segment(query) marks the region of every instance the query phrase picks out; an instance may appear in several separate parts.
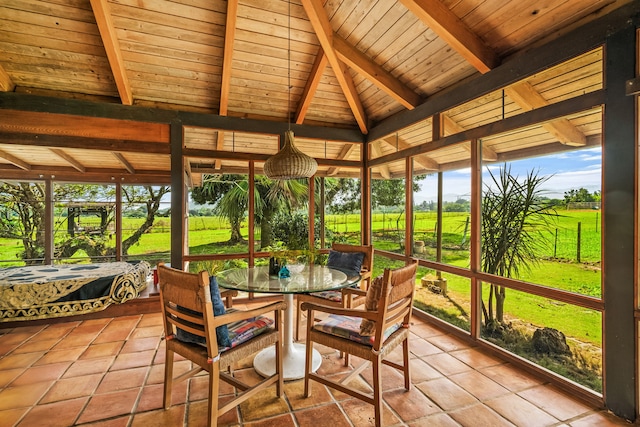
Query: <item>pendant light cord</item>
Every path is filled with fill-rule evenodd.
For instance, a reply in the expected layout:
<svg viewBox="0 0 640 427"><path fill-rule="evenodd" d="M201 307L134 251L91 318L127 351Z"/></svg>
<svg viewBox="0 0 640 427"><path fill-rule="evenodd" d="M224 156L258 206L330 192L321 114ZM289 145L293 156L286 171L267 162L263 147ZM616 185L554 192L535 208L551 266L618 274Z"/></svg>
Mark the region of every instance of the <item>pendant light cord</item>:
<svg viewBox="0 0 640 427"><path fill-rule="evenodd" d="M291 30L291 0L288 0L288 47L287 51L288 73L287 79L288 89L287 116L288 120L288 130L291 131L290 103L291 91Z"/></svg>

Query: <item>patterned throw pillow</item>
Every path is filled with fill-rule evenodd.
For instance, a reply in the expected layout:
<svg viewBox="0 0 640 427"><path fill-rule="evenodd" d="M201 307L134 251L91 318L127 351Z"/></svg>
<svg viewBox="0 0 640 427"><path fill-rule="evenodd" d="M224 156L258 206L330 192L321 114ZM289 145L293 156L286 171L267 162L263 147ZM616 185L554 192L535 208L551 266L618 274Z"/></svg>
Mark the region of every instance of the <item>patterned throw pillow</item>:
<svg viewBox="0 0 640 427"><path fill-rule="evenodd" d="M333 250L330 250L327 263L328 267L336 268L342 270L350 277L359 275L360 274L365 253L361 252L341 252Z"/></svg>
<svg viewBox="0 0 640 427"><path fill-rule="evenodd" d="M213 310L215 316L222 315L226 313L225 307L221 297L216 276L210 276L210 290L212 301ZM221 325L216 328L216 336L219 349L231 347L231 341L230 339L227 325ZM178 328L176 334L176 338L182 341L197 344L206 345L206 342L204 338Z"/></svg>
<svg viewBox="0 0 640 427"><path fill-rule="evenodd" d="M383 275L379 275L373 280L367 291L365 302L365 309L368 311L376 311L378 307L378 303L381 297L382 289L384 281L383 280ZM375 322L368 319L362 319L360 327L360 335L365 336L373 336L375 332Z"/></svg>

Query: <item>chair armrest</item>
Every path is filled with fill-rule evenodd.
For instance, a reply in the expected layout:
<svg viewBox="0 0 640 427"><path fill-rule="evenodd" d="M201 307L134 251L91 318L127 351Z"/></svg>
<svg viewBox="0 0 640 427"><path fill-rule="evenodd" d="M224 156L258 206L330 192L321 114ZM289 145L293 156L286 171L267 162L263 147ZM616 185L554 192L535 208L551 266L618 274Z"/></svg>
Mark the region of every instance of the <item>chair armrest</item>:
<svg viewBox="0 0 640 427"><path fill-rule="evenodd" d="M287 305L285 302L275 302L270 304L249 310L235 310L223 315L215 316L213 321L214 327L252 318L270 312L282 311L286 309Z"/></svg>
<svg viewBox="0 0 640 427"><path fill-rule="evenodd" d="M342 294L345 296L351 296L349 295L357 296L361 296L366 297L367 291L365 291L359 288L354 288L348 287L346 288L342 288Z"/></svg>
<svg viewBox="0 0 640 427"><path fill-rule="evenodd" d="M311 302L303 302L301 306L302 310L307 312L316 311L322 312L327 314L331 314L369 319L370 320L376 320L378 316L378 312L359 309L353 309L319 304ZM313 319L314 316L307 315L307 319Z"/></svg>
<svg viewBox="0 0 640 427"><path fill-rule="evenodd" d="M222 299L226 299L225 306L226 308L230 308L233 306L233 302L232 298L238 295L238 291L236 290L220 290L220 295Z"/></svg>

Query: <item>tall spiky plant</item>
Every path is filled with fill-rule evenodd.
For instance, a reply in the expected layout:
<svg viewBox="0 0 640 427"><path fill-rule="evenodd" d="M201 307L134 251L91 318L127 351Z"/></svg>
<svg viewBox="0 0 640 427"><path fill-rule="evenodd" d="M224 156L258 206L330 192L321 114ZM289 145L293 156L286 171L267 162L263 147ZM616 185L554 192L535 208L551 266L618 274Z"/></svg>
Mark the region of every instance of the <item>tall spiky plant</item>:
<svg viewBox="0 0 640 427"><path fill-rule="evenodd" d="M527 270L536 263L541 249L545 248L549 240L544 233L551 220L556 214L551 204L543 200L541 187L550 177L539 177L537 171L529 171L523 180L511 174L511 168L505 165L501 168L498 178L488 170L493 183L485 186L482 202L482 268L484 272L504 277L518 277L523 269ZM506 296L506 287L491 284L487 304L482 303L485 326L489 331L495 330L504 323L504 303Z"/></svg>

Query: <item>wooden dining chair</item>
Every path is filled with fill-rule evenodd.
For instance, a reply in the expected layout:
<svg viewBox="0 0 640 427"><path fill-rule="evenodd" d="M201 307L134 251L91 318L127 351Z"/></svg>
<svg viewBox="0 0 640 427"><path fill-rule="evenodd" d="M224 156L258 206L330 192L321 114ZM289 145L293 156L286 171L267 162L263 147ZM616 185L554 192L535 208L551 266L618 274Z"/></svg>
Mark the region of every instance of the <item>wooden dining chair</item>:
<svg viewBox="0 0 640 427"><path fill-rule="evenodd" d="M373 246L369 245L351 245L347 244L333 243L331 250L339 255L335 258L339 260L335 265L331 265L332 255L330 251L327 266L343 269L353 269L355 264L361 277L357 285L361 290L366 291L369 286L373 269L374 251ZM339 307L354 307L364 302L360 295L352 294L345 290L334 290L328 291L297 295L296 325L295 338L298 342L300 338L301 311L301 304L306 301L329 305ZM350 264L349 260L354 258L356 254L362 254L360 261L354 261L354 264Z"/></svg>
<svg viewBox="0 0 640 427"><path fill-rule="evenodd" d="M382 426L382 403L381 370L382 364L388 365L403 372L405 389L409 391L411 384L409 354L409 328L414 296L417 266L416 262L394 270L385 269L383 275L373 280L366 294L365 306L355 309L336 307L306 302L302 304L302 309L307 312L307 318L306 359L304 385L304 396L309 397L311 393L310 379L359 399L374 406L376 427ZM313 349L314 343L333 348L343 353L357 356L366 361L340 381L312 372L310 355ZM373 372L373 393L366 393L348 385L349 381L370 365ZM403 358L402 364L386 359L389 354L401 343ZM324 320L314 321L316 313L324 313Z"/></svg>
<svg viewBox="0 0 640 427"><path fill-rule="evenodd" d="M213 287L206 271L195 274L167 267L160 263L158 268L161 307L164 320L166 350L163 405L166 410L170 407L173 381L173 362L175 353L193 362L196 368L175 378L178 382L204 370L209 373L208 416L208 426L216 426L218 417L258 393L275 384L277 397L282 396L283 386L281 342L282 344L282 311L287 305L281 301L246 311L234 309L220 315L214 314L214 304L224 310L217 286ZM231 370L236 362L275 344L276 364L275 374L263 379L260 383L248 385L233 377ZM237 389L234 399L219 405L218 393L221 379Z"/></svg>

